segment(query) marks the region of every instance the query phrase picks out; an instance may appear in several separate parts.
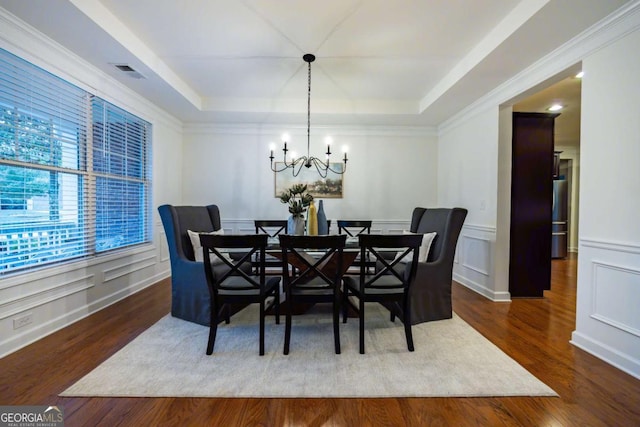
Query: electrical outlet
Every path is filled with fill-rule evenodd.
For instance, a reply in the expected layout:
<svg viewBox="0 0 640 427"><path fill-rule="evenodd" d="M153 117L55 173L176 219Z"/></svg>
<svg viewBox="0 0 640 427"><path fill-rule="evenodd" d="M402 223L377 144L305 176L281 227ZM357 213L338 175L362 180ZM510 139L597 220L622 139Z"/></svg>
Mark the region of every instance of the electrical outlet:
<svg viewBox="0 0 640 427"><path fill-rule="evenodd" d="M13 324L14 330L25 326L32 323L33 321L33 315L34 314L31 313L24 315L13 319Z"/></svg>

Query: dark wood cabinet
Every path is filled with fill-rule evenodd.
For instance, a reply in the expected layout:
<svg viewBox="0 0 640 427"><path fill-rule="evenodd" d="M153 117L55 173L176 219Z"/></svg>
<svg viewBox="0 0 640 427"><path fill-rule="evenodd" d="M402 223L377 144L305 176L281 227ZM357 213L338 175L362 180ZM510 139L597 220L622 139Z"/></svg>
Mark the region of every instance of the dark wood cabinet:
<svg viewBox="0 0 640 427"><path fill-rule="evenodd" d="M544 289L550 289L551 271L552 202L554 164L554 120L560 114L534 113L513 113L512 162L510 247L509 280L509 290L512 297L542 297Z"/></svg>

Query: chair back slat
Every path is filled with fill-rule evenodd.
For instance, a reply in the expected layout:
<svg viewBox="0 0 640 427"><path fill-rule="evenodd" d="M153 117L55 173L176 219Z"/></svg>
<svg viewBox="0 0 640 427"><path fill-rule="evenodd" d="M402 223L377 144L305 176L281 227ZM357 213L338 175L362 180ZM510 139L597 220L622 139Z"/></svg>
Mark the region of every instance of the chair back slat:
<svg viewBox="0 0 640 427"><path fill-rule="evenodd" d="M264 279L265 272L264 267L265 250L268 238L267 234L245 235L220 235L200 234L206 274L214 295L223 290L243 290L260 289ZM258 276L251 275L252 255L258 253L261 265ZM228 267L225 271L214 274L212 264L212 255L216 256L222 263ZM245 284L231 283L230 279L239 276L245 280ZM230 256L229 250L236 250L231 252L236 256Z"/></svg>
<svg viewBox="0 0 640 427"><path fill-rule="evenodd" d="M280 235L280 243L284 267L282 272L285 285L293 286L305 284L305 289L333 287L339 281L342 270L342 253L346 243L346 235L304 236ZM336 260L336 269L331 269L333 274L329 275L324 268L330 260ZM324 283L316 283L310 286L308 282L319 276ZM321 255L315 257L308 254L309 250L321 251ZM288 266L289 264L298 266L294 277Z"/></svg>
<svg viewBox="0 0 640 427"><path fill-rule="evenodd" d="M372 224L372 220L337 220L338 228L338 234L345 234L350 237L354 237L363 234L370 234Z"/></svg>
<svg viewBox="0 0 640 427"><path fill-rule="evenodd" d="M419 250L423 236L418 234L414 235L402 234L404 235L381 235L363 234L359 236L359 244L362 256L368 253L375 258L380 267L374 275L369 275L365 266L361 264L361 271L360 273L363 289L370 288L408 288L415 276L418 262ZM383 277L388 277L391 274L400 281L396 287L387 283L380 285L375 284ZM383 253L392 250L399 251L399 255L392 260L387 259ZM411 256L410 268L407 273L402 265L406 256Z"/></svg>
<svg viewBox="0 0 640 427"><path fill-rule="evenodd" d="M283 235L288 233L288 220L254 220L255 230L256 234L265 234L271 237L275 237L282 233Z"/></svg>

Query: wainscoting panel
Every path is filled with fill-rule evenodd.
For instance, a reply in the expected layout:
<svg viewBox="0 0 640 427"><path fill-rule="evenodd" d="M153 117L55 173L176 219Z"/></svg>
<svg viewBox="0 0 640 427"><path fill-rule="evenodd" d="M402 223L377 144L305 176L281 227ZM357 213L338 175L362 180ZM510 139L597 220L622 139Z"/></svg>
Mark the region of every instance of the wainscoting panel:
<svg viewBox="0 0 640 427"><path fill-rule="evenodd" d="M0 348L0 358L80 319L89 315L167 277L170 273L169 262L159 262L162 244L148 244L98 257L83 259L76 262L55 266L9 277L0 280ZM166 246L166 238L156 226L154 236L165 239Z"/></svg>
<svg viewBox="0 0 640 427"><path fill-rule="evenodd" d="M372 234L402 234L403 230L408 230L410 225L410 221L384 220L373 220L371 231ZM225 230L225 234L255 234L254 219L221 219L222 227ZM332 219L331 233L337 233L337 226L334 219Z"/></svg>
<svg viewBox="0 0 640 427"><path fill-rule="evenodd" d="M461 241L463 247L462 251L465 255L465 259L462 263L462 266L479 274L485 276L490 276L490 255L489 251L491 242L488 238L483 238L467 235L463 235Z"/></svg>
<svg viewBox="0 0 640 427"><path fill-rule="evenodd" d="M576 318L576 327L571 340L573 344L640 379L640 302L640 244L615 242L593 239L581 238L579 245L578 282Z"/></svg>
<svg viewBox="0 0 640 427"><path fill-rule="evenodd" d="M0 303L0 319L5 319L19 314L26 311L32 310L62 298L88 289L94 287L94 279L93 275L88 275L79 278L50 285L39 286L37 290L21 296L9 299L2 298L3 303Z"/></svg>
<svg viewBox="0 0 640 427"><path fill-rule="evenodd" d="M640 270L601 262L593 261L593 304L591 317L595 319L634 335L640 338ZM623 301L619 300L620 295L631 297Z"/></svg>
<svg viewBox="0 0 640 427"><path fill-rule="evenodd" d="M159 254L159 258L160 262L165 262L170 261L170 256L166 237L166 233L163 230L159 232L158 241L158 245L160 250Z"/></svg>
<svg viewBox="0 0 640 427"><path fill-rule="evenodd" d="M115 266L104 270L104 276L103 283L107 283L136 272L155 265L156 256L154 252L151 254L139 259L126 258L126 261Z"/></svg>
<svg viewBox="0 0 640 427"><path fill-rule="evenodd" d="M494 286L493 263L495 236L496 232L494 227L471 224L464 224L458 242L456 254L454 261L453 276L454 280L482 295L494 301L510 301L509 295L495 290Z"/></svg>

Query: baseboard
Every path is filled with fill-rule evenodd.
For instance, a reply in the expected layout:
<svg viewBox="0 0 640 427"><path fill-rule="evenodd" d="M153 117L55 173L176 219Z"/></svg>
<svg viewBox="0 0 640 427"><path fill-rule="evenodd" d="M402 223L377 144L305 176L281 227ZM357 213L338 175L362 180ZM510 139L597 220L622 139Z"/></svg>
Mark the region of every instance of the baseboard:
<svg viewBox="0 0 640 427"><path fill-rule="evenodd" d="M471 280L456 273L453 273L453 280L481 295L494 302L511 302L510 292L495 292Z"/></svg>
<svg viewBox="0 0 640 427"><path fill-rule="evenodd" d="M573 331L570 343L575 346L612 365L624 372L640 380L640 360L619 352L619 351L592 339L576 331Z"/></svg>

